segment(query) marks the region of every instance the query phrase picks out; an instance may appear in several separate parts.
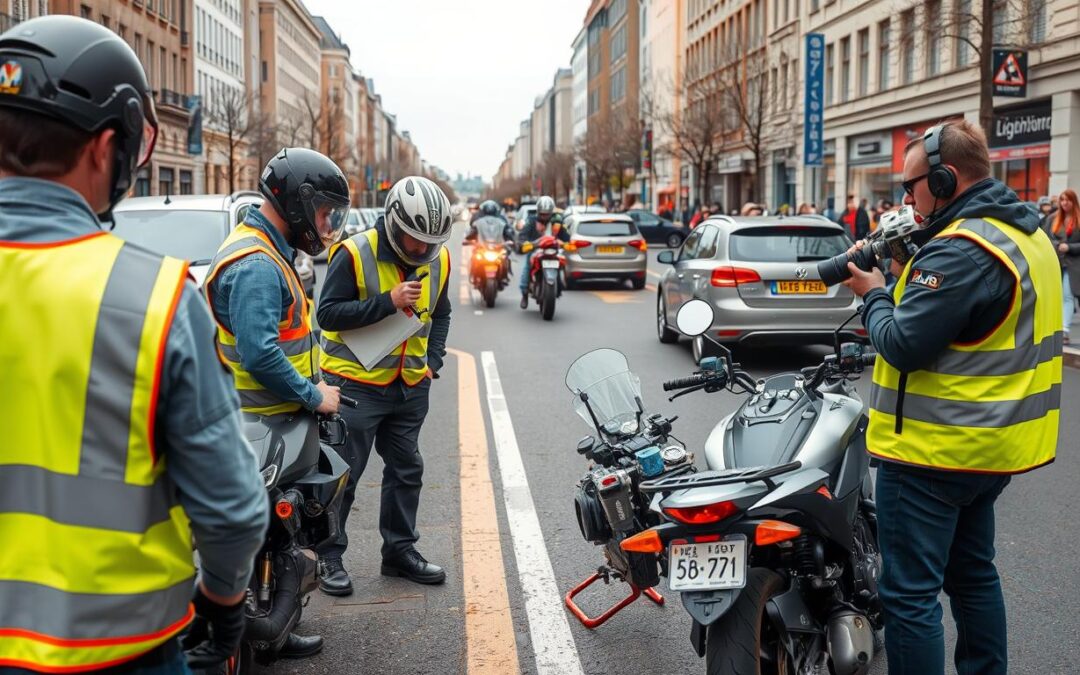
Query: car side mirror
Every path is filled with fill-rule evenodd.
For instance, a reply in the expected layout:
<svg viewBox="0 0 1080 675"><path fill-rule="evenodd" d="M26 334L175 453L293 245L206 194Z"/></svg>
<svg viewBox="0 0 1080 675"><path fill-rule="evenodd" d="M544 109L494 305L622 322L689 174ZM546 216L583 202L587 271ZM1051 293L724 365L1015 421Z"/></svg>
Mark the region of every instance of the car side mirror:
<svg viewBox="0 0 1080 675"><path fill-rule="evenodd" d="M672 249L668 249L660 252L657 259L659 263L666 264L674 264L676 260L675 257L675 253Z"/></svg>

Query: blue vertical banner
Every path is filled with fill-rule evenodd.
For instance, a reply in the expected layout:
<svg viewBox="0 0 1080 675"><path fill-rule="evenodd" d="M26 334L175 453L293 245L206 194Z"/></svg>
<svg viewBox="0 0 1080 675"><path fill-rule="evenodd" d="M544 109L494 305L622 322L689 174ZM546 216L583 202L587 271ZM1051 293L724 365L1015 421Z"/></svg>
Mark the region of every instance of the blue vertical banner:
<svg viewBox="0 0 1080 675"><path fill-rule="evenodd" d="M811 33L806 36L804 119L804 165L810 167L822 167L824 162L823 120L824 100L824 86L823 63L825 47L824 34Z"/></svg>

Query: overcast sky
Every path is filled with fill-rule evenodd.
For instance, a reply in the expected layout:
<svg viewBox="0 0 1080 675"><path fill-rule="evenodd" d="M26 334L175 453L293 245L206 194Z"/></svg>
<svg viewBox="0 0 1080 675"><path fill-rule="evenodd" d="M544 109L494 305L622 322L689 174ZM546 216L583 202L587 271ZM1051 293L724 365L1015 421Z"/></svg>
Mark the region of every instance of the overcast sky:
<svg viewBox="0 0 1080 675"><path fill-rule="evenodd" d="M507 147L518 135L519 123L531 114L534 98L550 88L557 68L570 66L571 44L581 27L589 0L304 0L311 14L324 16L350 47L353 67L373 79L386 111L396 115L400 129L409 131L423 158L450 173L478 173L488 181L500 165Z"/></svg>

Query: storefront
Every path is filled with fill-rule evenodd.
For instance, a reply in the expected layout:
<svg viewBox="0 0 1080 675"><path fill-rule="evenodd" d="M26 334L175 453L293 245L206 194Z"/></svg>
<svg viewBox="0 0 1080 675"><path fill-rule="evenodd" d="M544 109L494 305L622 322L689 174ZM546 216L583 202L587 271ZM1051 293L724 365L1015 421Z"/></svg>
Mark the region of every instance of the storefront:
<svg viewBox="0 0 1080 675"><path fill-rule="evenodd" d="M908 143L914 139L923 137L928 129L942 122L941 120L932 120L895 128L892 131L892 187L889 199L895 204L900 204L904 196L902 188L905 149ZM960 121L961 117L953 117L945 120L945 122Z"/></svg>
<svg viewBox="0 0 1080 675"><path fill-rule="evenodd" d="M878 132L849 138L847 143L848 157L847 193L855 195L856 200L866 199L871 206L884 198L896 202L894 195L897 183L893 174L893 138L891 132Z"/></svg>
<svg viewBox="0 0 1080 675"><path fill-rule="evenodd" d="M1005 183L1024 201L1032 202L1049 193L1049 166L1052 110L1050 98L1017 106L995 110L989 142L993 176Z"/></svg>
<svg viewBox="0 0 1080 675"><path fill-rule="evenodd" d="M794 213L797 207L796 200L796 172L795 151L793 147L773 152L773 160L772 185L773 189L772 212L779 212L783 205L788 205L791 213Z"/></svg>
<svg viewBox="0 0 1080 675"><path fill-rule="evenodd" d="M741 197L744 191L744 175L748 164L740 154L722 156L717 162L717 168L718 180L713 182L710 198L711 202L720 205L722 212L735 213L741 208L743 201Z"/></svg>

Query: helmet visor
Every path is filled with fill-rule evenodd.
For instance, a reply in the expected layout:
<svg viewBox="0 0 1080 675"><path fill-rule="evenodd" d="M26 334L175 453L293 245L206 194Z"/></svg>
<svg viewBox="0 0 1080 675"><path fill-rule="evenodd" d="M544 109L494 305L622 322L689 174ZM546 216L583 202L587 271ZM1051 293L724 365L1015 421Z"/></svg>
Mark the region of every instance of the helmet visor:
<svg viewBox="0 0 1080 675"><path fill-rule="evenodd" d="M401 228L393 227L387 227L387 233L392 239L393 247L403 262L411 266L418 266L430 263L438 257L442 247L442 243L428 243L414 237L405 232Z"/></svg>
<svg viewBox="0 0 1080 675"><path fill-rule="evenodd" d="M143 105L144 113L142 134L142 138L140 144L137 166L142 167L149 161L156 143L156 139L158 134L158 122L152 98L143 95Z"/></svg>
<svg viewBox="0 0 1080 675"><path fill-rule="evenodd" d="M311 198L303 201L306 217L308 222L326 247L336 243L340 237L347 219L349 208L348 202L342 203L342 198L335 196L329 196L324 193L317 193Z"/></svg>

